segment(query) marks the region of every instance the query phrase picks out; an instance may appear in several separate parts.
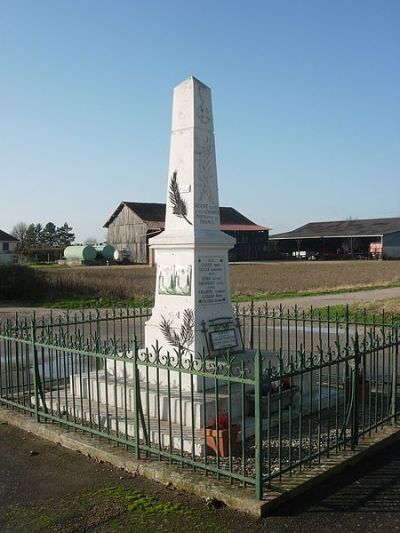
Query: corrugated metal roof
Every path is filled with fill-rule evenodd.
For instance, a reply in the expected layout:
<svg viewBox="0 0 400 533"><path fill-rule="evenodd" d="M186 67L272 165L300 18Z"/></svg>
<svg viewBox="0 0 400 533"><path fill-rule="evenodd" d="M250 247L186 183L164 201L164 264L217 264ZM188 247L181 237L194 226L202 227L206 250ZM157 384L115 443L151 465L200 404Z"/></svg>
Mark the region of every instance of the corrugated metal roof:
<svg viewBox="0 0 400 533"><path fill-rule="evenodd" d="M278 234L270 236L270 240L289 239L315 238L326 237L372 237L379 236L400 231L400 218L381 218L377 219L349 220L340 221L320 222L311 222L292 231Z"/></svg>
<svg viewBox="0 0 400 533"><path fill-rule="evenodd" d="M225 231L268 231L268 228L255 224L225 224L221 223L221 229Z"/></svg>
<svg viewBox="0 0 400 533"><path fill-rule="evenodd" d="M159 228L164 230L165 221L166 204L155 203L122 202L114 212L108 221L103 226L108 227L117 216L125 205L144 221L148 224L149 228L154 229ZM220 207L221 228L227 231L266 231L269 229L254 223L235 209L231 207Z"/></svg>
<svg viewBox="0 0 400 533"><path fill-rule="evenodd" d="M1 230L0 231L0 241L18 241L18 239L11 235Z"/></svg>

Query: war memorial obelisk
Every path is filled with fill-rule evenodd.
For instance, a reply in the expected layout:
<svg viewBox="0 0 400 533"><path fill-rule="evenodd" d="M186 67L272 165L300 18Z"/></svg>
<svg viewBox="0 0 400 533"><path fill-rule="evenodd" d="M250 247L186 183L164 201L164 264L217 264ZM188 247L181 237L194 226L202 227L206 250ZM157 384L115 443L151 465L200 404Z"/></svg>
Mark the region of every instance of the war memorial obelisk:
<svg viewBox="0 0 400 533"><path fill-rule="evenodd" d="M149 240L157 266L155 301L151 319L145 324L145 346L150 349L158 344L163 352L179 349L183 358L196 358L201 354L216 355L227 350L237 351L242 349L241 334L232 310L228 258L228 250L234 246L235 239L220 230L220 221L216 162L211 97L211 89L195 78L191 77L177 86L174 90L165 229L163 233ZM200 390L200 378L194 389Z"/></svg>

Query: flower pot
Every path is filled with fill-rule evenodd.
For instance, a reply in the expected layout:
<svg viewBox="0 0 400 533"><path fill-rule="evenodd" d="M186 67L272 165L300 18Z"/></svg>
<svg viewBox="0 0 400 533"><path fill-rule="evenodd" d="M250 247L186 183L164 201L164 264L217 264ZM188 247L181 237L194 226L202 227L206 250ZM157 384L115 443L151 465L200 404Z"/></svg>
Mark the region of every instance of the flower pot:
<svg viewBox="0 0 400 533"><path fill-rule="evenodd" d="M229 433L230 435L231 451L231 455L235 455L237 447L237 437L240 430L240 426L236 424L232 424L230 428L218 429L206 427L206 443L207 447L213 451L217 456L217 454L221 457L229 457Z"/></svg>
<svg viewBox="0 0 400 533"><path fill-rule="evenodd" d="M269 399L271 415L279 411L279 402L282 410L287 409L291 403L293 405L298 403L298 399L299 387L294 385L292 387L263 396L261 402L261 410L262 418L268 418L268 397ZM255 395L254 390L247 393L246 396L248 400L249 413L254 417L255 407Z"/></svg>
<svg viewBox="0 0 400 533"><path fill-rule="evenodd" d="M367 379L362 382L358 383L358 387L357 388L358 392L357 397L358 402L363 401L363 400L367 402L369 398L370 388L370 383ZM346 393L348 397L351 395L352 391L352 382L349 378L346 383Z"/></svg>

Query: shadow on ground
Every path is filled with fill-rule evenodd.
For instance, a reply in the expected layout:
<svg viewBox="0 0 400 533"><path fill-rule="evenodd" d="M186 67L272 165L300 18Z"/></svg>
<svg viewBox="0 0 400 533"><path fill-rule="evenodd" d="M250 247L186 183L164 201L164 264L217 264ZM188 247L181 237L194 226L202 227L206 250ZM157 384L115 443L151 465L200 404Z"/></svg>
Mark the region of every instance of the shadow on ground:
<svg viewBox="0 0 400 533"><path fill-rule="evenodd" d="M192 531L220 533L227 532L294 532L299 533L340 531L345 528L349 531L376 532L379 528L382 532L400 530L400 446L394 447L366 465L348 471L334 484L324 485L312 493L280 509L279 513L258 521L225 508L214 508L195 498L139 477L135 477L104 463L99 463L5 424L0 424L0 531L5 532L58 532L67 533L115 531L134 532L181 532Z"/></svg>
<svg viewBox="0 0 400 533"><path fill-rule="evenodd" d="M294 516L304 513L374 513L400 513L400 447L398 443L367 462L349 469L334 482L325 483L293 503L284 505L275 514L281 516Z"/></svg>

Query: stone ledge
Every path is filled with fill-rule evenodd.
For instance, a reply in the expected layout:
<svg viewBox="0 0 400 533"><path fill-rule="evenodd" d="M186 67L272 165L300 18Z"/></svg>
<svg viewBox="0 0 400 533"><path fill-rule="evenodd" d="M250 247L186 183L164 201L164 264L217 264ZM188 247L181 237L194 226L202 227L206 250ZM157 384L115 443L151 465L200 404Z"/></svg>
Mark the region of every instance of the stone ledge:
<svg viewBox="0 0 400 533"><path fill-rule="evenodd" d="M101 441L97 438L79 434L66 428L61 428L55 425L36 422L34 418L0 405L0 422L4 422L75 451L80 452L99 461L104 461L133 474L142 476L165 485L173 485L176 489L189 492L203 499L214 498L239 511L258 517L266 516L291 499L299 496L330 478L337 475L400 439L400 426L388 426L361 440L359 448L356 452L347 451L327 458L325 462L302 471L291 476L287 475L282 477L282 481L273 483L271 490L266 490L263 501L255 500L254 489L239 487L182 468L177 465L171 465L164 462L155 461L136 460L132 453L123 448Z"/></svg>

